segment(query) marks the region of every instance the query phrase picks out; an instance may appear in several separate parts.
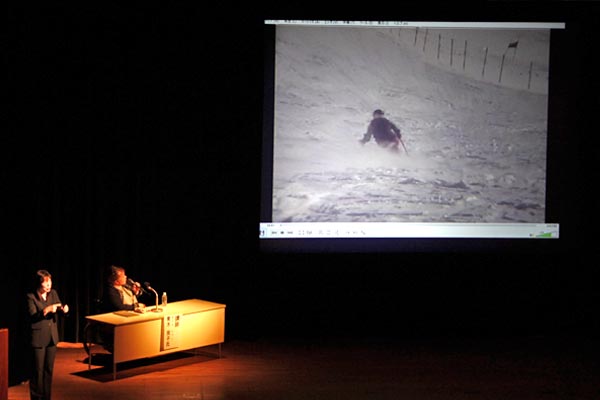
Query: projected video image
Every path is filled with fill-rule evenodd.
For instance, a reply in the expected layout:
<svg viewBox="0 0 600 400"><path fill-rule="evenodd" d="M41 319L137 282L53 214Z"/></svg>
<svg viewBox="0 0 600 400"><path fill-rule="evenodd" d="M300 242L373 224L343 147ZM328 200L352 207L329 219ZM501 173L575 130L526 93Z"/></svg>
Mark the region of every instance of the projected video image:
<svg viewBox="0 0 600 400"><path fill-rule="evenodd" d="M550 29L442 29L407 27L362 27L276 26L272 222L448 222L545 223L547 118Z"/></svg>

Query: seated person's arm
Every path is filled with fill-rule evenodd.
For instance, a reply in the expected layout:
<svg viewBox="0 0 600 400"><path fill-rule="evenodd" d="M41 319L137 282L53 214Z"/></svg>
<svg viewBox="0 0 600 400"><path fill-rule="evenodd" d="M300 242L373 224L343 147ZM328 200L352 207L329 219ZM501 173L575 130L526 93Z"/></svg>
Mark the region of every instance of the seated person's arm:
<svg viewBox="0 0 600 400"><path fill-rule="evenodd" d="M135 304L128 305L123 303L120 295L118 290L113 287L109 287L105 290L107 290L106 300L108 308L113 311L124 310L135 310Z"/></svg>

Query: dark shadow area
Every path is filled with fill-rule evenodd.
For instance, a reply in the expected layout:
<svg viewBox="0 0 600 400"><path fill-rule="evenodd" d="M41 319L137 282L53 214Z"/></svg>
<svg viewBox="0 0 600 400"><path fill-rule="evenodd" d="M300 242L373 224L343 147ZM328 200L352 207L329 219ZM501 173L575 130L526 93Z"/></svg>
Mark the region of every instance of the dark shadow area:
<svg viewBox="0 0 600 400"><path fill-rule="evenodd" d="M218 358L218 356L204 351L179 352L157 357L129 361L117 364L117 379L122 379L144 374L149 374L155 372L164 371L192 364L207 362ZM72 375L104 383L113 381L112 360L112 354L103 353L93 355L92 362L92 366L101 366L101 368L95 368L79 372L72 373ZM87 366L89 362L89 359L85 357L81 362Z"/></svg>

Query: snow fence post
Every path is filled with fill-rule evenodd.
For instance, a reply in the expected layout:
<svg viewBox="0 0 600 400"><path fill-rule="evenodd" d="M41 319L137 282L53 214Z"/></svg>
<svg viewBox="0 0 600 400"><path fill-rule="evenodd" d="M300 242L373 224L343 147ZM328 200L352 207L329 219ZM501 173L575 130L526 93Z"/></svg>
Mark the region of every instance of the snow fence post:
<svg viewBox="0 0 600 400"><path fill-rule="evenodd" d="M503 54L501 62L500 70L499 75L498 83L501 83L502 76L503 72L503 68L506 54Z"/></svg>
<svg viewBox="0 0 600 400"><path fill-rule="evenodd" d="M488 48L486 45L485 50L485 52L483 64L482 71L482 78L484 77L487 61L488 52Z"/></svg>

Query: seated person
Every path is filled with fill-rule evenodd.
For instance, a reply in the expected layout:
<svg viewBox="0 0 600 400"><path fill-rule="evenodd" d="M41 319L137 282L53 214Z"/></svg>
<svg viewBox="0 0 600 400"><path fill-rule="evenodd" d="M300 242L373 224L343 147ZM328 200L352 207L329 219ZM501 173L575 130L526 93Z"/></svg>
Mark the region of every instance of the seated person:
<svg viewBox="0 0 600 400"><path fill-rule="evenodd" d="M107 275L107 286L105 287L104 294L103 304L105 312L111 312L123 310L142 311L145 306L141 303L138 302L137 296L140 292L140 287L134 284L129 284L124 268L113 265L109 267Z"/></svg>
<svg viewBox="0 0 600 400"><path fill-rule="evenodd" d="M127 279L124 268L112 265L107 270L107 285L105 285L102 306L103 312L112 312L124 310L129 310L139 312L144 312L145 306L137 301L137 296L142 289ZM98 333L104 348L111 353L113 353L114 333L111 327L102 323L99 328Z"/></svg>

